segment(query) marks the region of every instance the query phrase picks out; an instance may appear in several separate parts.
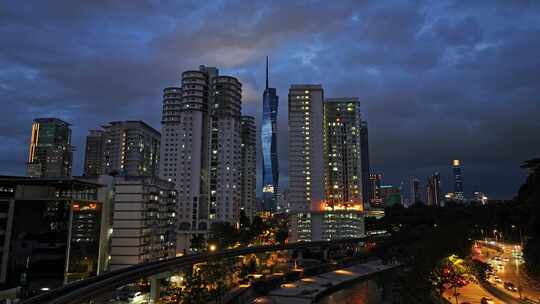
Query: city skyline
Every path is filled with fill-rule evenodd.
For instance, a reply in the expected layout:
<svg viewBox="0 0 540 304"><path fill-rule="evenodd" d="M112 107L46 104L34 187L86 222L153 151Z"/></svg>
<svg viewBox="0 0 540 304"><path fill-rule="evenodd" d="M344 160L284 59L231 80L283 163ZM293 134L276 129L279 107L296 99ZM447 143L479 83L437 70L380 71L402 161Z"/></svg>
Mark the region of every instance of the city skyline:
<svg viewBox="0 0 540 304"><path fill-rule="evenodd" d="M73 175L81 175L83 166L84 142L87 131L110 121L125 120L142 120L159 130L162 88L179 82L180 72L201 64L220 66L225 73L237 76L244 85L245 113L260 119L263 65L263 57L270 54L273 58L273 85L282 97L291 83L322 83L328 96L359 96L370 128L371 172L384 172L385 184L398 184L412 176L425 177L436 171L441 173L442 190L452 190L448 160L459 159L465 164L466 196L475 191L485 192L490 198L511 198L526 175L518 165L540 146L532 135L539 127L534 97L539 89L533 77L539 61L532 55L540 51L538 22L533 22L535 4L498 3L490 4L497 16L505 16L505 11L521 14L519 20L504 18L495 20L485 12L482 4L442 4L426 6L419 4L401 4L391 10L383 4L363 7L335 6L323 12L328 16L324 25L309 15L320 15L316 5L293 4L273 7L268 4L219 5L224 12L221 22L231 26L217 26L211 18L192 28L197 35L211 31L218 41L196 40L192 47L181 47L176 41L188 39L186 31L178 34L165 26L157 27L161 18L169 19L171 28L186 26L177 16L163 15L164 8L134 6L127 8L132 14L117 22L118 30L134 29L118 39L100 17L105 8L97 4L87 4L91 9L75 9L69 5L62 11L53 6L24 11L16 6L6 5L3 21L13 27L2 27L6 44L0 53L4 71L0 79L2 99L6 105L5 118L0 124L1 136L5 143L0 151L1 174L24 175L32 119L39 117L56 117L72 124L74 152ZM282 185L287 185L287 110L285 105L278 116L280 176ZM21 16L29 17L37 24L48 24L64 30L50 31L43 27L36 31L26 26L31 22ZM235 32L230 29L244 18L252 18L252 28ZM277 16L287 16L298 24L268 24ZM208 15L212 8L193 7L189 16ZM20 35L26 31L35 31L42 38L32 39L36 35ZM78 19L76 26L65 26L73 17ZM224 44L223 37L228 37L237 44ZM266 12L262 16L250 17L253 11ZM389 14L394 17L392 24L383 20ZM28 86L43 93L29 94ZM95 35L83 35L91 29L95 29ZM142 14L149 17L136 24ZM380 48L400 44L400 48ZM360 42L352 42L350 37L357 37ZM57 64L68 59L72 64ZM453 14L444 14L445 8Z"/></svg>

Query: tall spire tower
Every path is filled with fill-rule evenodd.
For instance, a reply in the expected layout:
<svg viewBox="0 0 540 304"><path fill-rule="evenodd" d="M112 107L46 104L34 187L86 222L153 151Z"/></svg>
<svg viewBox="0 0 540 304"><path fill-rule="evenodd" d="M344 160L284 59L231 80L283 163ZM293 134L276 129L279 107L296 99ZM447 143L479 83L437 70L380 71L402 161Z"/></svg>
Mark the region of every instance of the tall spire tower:
<svg viewBox="0 0 540 304"><path fill-rule="evenodd" d="M268 77L268 56L266 56L266 75L265 73L266 84L263 96L263 114L261 130L261 137L263 160L263 174L262 178L263 182L262 188L263 196L263 211L276 212L282 211L277 209L277 199L279 180L279 173L277 141L277 118L279 98L276 93L276 88L269 88Z"/></svg>

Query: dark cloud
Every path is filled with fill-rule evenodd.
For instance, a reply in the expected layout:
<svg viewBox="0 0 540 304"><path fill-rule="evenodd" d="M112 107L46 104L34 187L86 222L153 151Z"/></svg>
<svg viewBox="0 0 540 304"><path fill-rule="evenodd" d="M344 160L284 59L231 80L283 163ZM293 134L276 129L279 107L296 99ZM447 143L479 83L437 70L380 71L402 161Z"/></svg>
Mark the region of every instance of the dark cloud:
<svg viewBox="0 0 540 304"><path fill-rule="evenodd" d="M264 82L264 55L271 55L271 84L277 88L280 99L279 128L281 180L287 182L287 89L291 83L322 83L327 96L359 96L362 102L363 114L370 124L372 167L384 173L385 182L398 184L413 175L424 178L434 171L440 171L448 189L450 159L463 158L467 191L480 190L497 197L511 197L526 174L517 168L522 160L536 156L540 148L539 100L540 90L537 74L540 69L540 8L537 1L428 1L374 2L342 1L330 4L325 1L180 1L93 1L83 4L70 1L5 1L0 7L0 99L3 114L0 123L0 173L23 174L31 120L39 116L56 116L73 123L74 143L77 147L75 173L81 172L85 133L110 120L143 119L159 129L162 88L179 82L180 72L202 64L219 66L222 72L240 77L244 86L244 112L260 119L261 99Z"/></svg>

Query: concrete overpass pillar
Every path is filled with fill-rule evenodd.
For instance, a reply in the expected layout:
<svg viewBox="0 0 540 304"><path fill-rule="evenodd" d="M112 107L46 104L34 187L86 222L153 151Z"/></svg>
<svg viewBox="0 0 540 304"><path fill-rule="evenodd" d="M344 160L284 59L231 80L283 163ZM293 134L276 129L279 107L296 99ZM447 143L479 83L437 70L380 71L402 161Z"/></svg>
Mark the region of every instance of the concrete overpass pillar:
<svg viewBox="0 0 540 304"><path fill-rule="evenodd" d="M156 304L159 303L160 297L160 279L156 276L151 276L150 279L150 303Z"/></svg>

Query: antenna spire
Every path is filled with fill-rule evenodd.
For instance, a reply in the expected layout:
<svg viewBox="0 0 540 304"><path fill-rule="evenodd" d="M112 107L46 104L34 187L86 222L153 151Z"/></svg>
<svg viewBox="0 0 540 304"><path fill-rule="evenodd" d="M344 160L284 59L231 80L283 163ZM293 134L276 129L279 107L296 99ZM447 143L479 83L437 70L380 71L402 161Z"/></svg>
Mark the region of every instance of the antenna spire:
<svg viewBox="0 0 540 304"><path fill-rule="evenodd" d="M266 56L266 89L268 89L268 56Z"/></svg>

